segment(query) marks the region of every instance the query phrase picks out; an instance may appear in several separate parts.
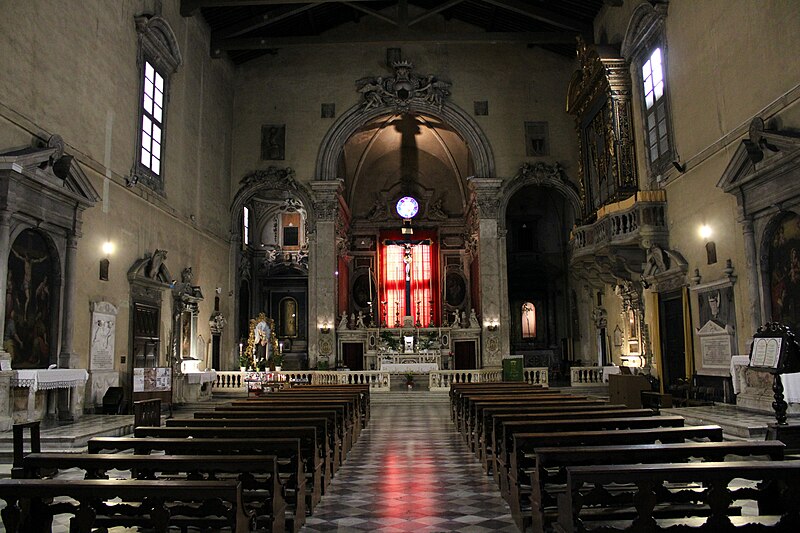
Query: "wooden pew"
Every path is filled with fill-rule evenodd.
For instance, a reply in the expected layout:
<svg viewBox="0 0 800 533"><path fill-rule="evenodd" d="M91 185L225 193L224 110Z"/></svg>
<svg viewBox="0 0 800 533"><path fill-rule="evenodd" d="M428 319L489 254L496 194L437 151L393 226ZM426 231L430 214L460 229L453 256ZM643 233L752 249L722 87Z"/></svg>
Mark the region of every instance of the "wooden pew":
<svg viewBox="0 0 800 533"><path fill-rule="evenodd" d="M310 407L320 409L342 409L346 427L351 437L351 442L347 442L347 450L351 448L354 443L352 440L357 433L357 426L359 422L357 403L351 398L295 397L288 397L277 394L272 396L235 401L229 405L219 406L215 410L245 409L258 410L281 409L293 409L303 407Z"/></svg>
<svg viewBox="0 0 800 533"><path fill-rule="evenodd" d="M524 457L511 457L514 444L513 436L518 433L531 433L583 431L602 431L636 429L667 428L683 427L685 420L680 416L634 416L626 417L555 419L521 420L515 419L504 421L498 421L498 439L495 443L495 450L496 464L500 480L501 493L507 498L510 494L510 482L512 478L519 483L519 468L527 466ZM516 477L511 477L511 468Z"/></svg>
<svg viewBox="0 0 800 533"><path fill-rule="evenodd" d="M494 480L500 487L502 470L498 467L502 452L507 454L510 448L503 440L509 438L510 433L504 434L506 425L510 431L536 432L543 428L549 431L568 430L558 427L565 420L581 421L601 419L602 420L624 418L647 418L655 416L654 411L647 409L627 409L623 404L623 408L601 409L586 409L582 407L564 406L560 412L535 412L499 413L490 418L491 424L487 428L485 436L487 442L485 449L487 463L491 464ZM570 425L582 430L602 429L606 427L594 427L578 422ZM668 420L667 424L682 425L681 421L673 418ZM662 425L656 422L647 425ZM554 420L559 423L551 425ZM620 424L611 423L616 426Z"/></svg>
<svg viewBox="0 0 800 533"><path fill-rule="evenodd" d="M506 499L519 526L523 520L521 509L526 506L526 502L521 502L520 483L522 479L528 480L530 476L524 472L534 466L535 448L563 446L590 446L620 444L684 443L687 439L706 439L713 442L721 442L723 438L721 427L714 425L705 426L671 427L662 427L639 429L627 429L529 433L516 433L512 434L513 446L508 471L508 495Z"/></svg>
<svg viewBox="0 0 800 533"><path fill-rule="evenodd" d="M567 490L559 496L558 506L559 512L555 530L562 533L585 532L599 530L606 532L627 531L664 531L663 527L684 524L682 531L724 533L742 531L769 531L796 532L800 526L800 461L733 461L696 463L581 466L567 468ZM616 518L609 506L589 509L586 504L608 500L599 496L599 492L610 490L609 484L626 484L633 487L633 492L627 494L616 489L616 500L628 501L633 512L633 520L608 522L609 518ZM681 513L685 517L669 521L660 526L655 521L662 504L670 504L676 500L694 503L701 513L694 514L690 508ZM758 516L729 516L737 510L731 508L732 502L743 499L756 501L758 505ZM708 489L701 491L670 491L662 489L664 483L696 484ZM734 478L757 482L748 488L728 488ZM581 489L591 484L594 488L589 494Z"/></svg>
<svg viewBox="0 0 800 533"><path fill-rule="evenodd" d="M245 511L254 514L255 526L266 527L273 533L285 532L286 504L278 466L278 457L274 455L142 455L116 454L62 453L31 453L23 458L24 477L28 479L41 479L43 471L77 468L85 471L85 479L109 479L108 470L130 471L129 479L176 481L216 480L235 473L242 486L242 494ZM176 476L184 478L175 480Z"/></svg>
<svg viewBox="0 0 800 533"><path fill-rule="evenodd" d="M507 382L499 383L461 384L452 385L450 390L451 414L453 420L457 425L463 403L466 397L481 394L502 394L525 393L546 392L553 391L557 393L563 393L558 389L551 389L546 387Z"/></svg>
<svg viewBox="0 0 800 533"><path fill-rule="evenodd" d="M521 402L523 398L530 399L538 398L543 399L547 398L552 399L565 399L569 398L578 399L586 399L586 396L577 395L555 389L516 389L518 390L508 389L502 392L488 390L471 392L460 395L455 405L454 414L454 421L458 430L462 431L464 426L465 420L469 415L473 403L477 401L503 400L510 401L517 399Z"/></svg>
<svg viewBox="0 0 800 533"><path fill-rule="evenodd" d="M463 435L468 442L470 434L476 427L477 411L477 405L485 405L493 403L500 403L517 402L518 405L529 405L547 402L554 404L558 402L569 402L588 401L586 396L552 392L540 393L529 394L499 395L494 394L486 395L481 394L472 396L465 397L463 404L463 411L457 424L461 429Z"/></svg>
<svg viewBox="0 0 800 533"><path fill-rule="evenodd" d="M540 447L534 449L535 463L530 473L531 479L531 513L530 520L534 531L543 531L549 527L556 517L557 494L563 492L563 487L566 482L566 468L573 466L637 464L641 463L686 462L691 459L716 462L723 462L727 456L743 457L748 456L764 456L774 461L784 459L785 445L778 441L739 441L737 442L688 442L684 443L584 446ZM522 511L524 519L526 510L523 506ZM527 528L529 524L526 520L523 525ZM524 502L524 493L520 494Z"/></svg>
<svg viewBox="0 0 800 533"><path fill-rule="evenodd" d="M253 409L235 408L231 407L227 409L218 408L213 411L199 411L194 413L194 419L244 418L258 418L263 417L294 418L308 416L325 416L334 430L340 449L339 464L343 463L349 450L347 444L353 438L345 423L343 409L323 409L306 406L300 407L288 407L284 409Z"/></svg>
<svg viewBox="0 0 800 533"><path fill-rule="evenodd" d="M251 532L252 517L245 513L242 501L242 489L240 481L174 481L170 482L146 480L63 480L41 479L0 479L0 498L7 503L1 513L6 532L31 531L51 531L53 515L72 514L71 529L79 533L88 532L96 525L147 526L159 532L166 532L169 526L184 526L191 525L215 529L228 528L237 533ZM51 500L63 496L75 499L79 504ZM109 504L105 503L118 497L129 505Z"/></svg>
<svg viewBox="0 0 800 533"><path fill-rule="evenodd" d="M326 458L323 480L324 484L323 489L327 488L340 465L340 444L337 438L335 430L330 423L330 419L326 417L313 415L309 413L301 417L297 416L291 417L273 415L245 418L206 418L184 419L170 419L165 422L167 427L199 428L252 427L287 426L291 427L300 426L313 426L317 428L318 434L324 443L324 454Z"/></svg>
<svg viewBox="0 0 800 533"><path fill-rule="evenodd" d="M492 473L492 453L490 449L492 445L492 434L494 427L493 417L502 414L533 414L556 415L564 410L575 411L603 411L628 409L622 404L609 404L600 400L570 401L559 402L555 405L544 402L527 405L521 405L502 403L480 405L473 437L474 442L472 446L476 451L476 455L483 465L487 473Z"/></svg>
<svg viewBox="0 0 800 533"><path fill-rule="evenodd" d="M321 498L323 487L323 471L327 468L325 464L324 445L314 426L278 426L237 428L239 427L211 428L151 427L142 426L134 429L134 436L140 438L189 438L195 439L202 438L226 438L231 439L264 438L269 439L287 437L295 437L300 438L304 457L313 458L313 472L307 475L306 483L311 502L308 508L314 508Z"/></svg>
<svg viewBox="0 0 800 533"><path fill-rule="evenodd" d="M366 427L369 421L370 415L370 389L369 385L349 384L347 385L302 385L290 387L281 391L283 393L290 393L311 394L342 393L356 394L360 408L361 418L361 428Z"/></svg>
<svg viewBox="0 0 800 533"><path fill-rule="evenodd" d="M198 455L207 454L233 456L260 454L277 456L284 490L284 497L293 516L288 525L293 531L297 531L305 523L306 513L311 514L314 504L311 483L307 492L306 478L313 478L315 467L314 457L304 456L303 445L300 438L238 438L234 439L218 438L148 438L126 437L93 437L87 443L87 451L91 454L99 454L105 452L132 452L138 455L145 455L155 452L162 452L168 456L186 454Z"/></svg>

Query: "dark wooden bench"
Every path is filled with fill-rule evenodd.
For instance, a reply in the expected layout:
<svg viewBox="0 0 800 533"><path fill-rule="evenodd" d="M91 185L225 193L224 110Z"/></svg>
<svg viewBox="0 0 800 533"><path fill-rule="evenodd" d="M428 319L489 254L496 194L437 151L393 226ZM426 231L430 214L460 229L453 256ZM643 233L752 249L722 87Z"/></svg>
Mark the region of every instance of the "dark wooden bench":
<svg viewBox="0 0 800 533"><path fill-rule="evenodd" d="M291 387L282 391L283 395L288 397L294 395L301 397L308 396L333 395L349 395L355 399L357 403L361 422L359 426L362 428L368 424L370 416L370 393L369 386L365 385L301 385Z"/></svg>
<svg viewBox="0 0 800 533"><path fill-rule="evenodd" d="M691 531L716 533L766 531L797 532L800 527L800 461L734 461L667 464L580 466L567 468L567 489L558 499L558 521L554 526L556 531L563 533L598 531L608 532L625 531L667 531L666 527L673 526L672 531ZM756 501L759 515L751 516L729 516L739 511L732 508L733 502L743 500ZM676 501L685 505L666 515L680 519L656 521L664 506L674 505ZM691 484L704 490L664 490L666 484ZM613 510L623 505L632 515L630 520L622 520ZM753 482L747 487L738 488L729 486L734 479ZM612 500L605 494L612 494Z"/></svg>
<svg viewBox="0 0 800 533"><path fill-rule="evenodd" d="M232 407L228 409L217 409L213 411L201 411L194 413L194 419L220 419L227 418L231 419L238 418L242 419L247 418L295 418L309 416L325 416L333 430L339 445L339 464L343 463L353 441L351 430L344 421L344 409L323 409L306 406L304 407L292 407L278 410L274 409L238 409Z"/></svg>
<svg viewBox="0 0 800 533"><path fill-rule="evenodd" d="M551 413L566 409L574 410L579 406L582 410L597 409L623 409L627 406L611 404L603 400L585 399L569 399L565 400L556 400L549 402L520 403L514 400L508 401L475 402L475 417L466 439L471 439L471 446L476 452L480 452L480 443L488 443L485 433L490 433L491 423L487 426L486 420L495 414L533 412ZM477 454L480 458L484 454Z"/></svg>
<svg viewBox="0 0 800 533"><path fill-rule="evenodd" d="M461 418L458 422L461 431L467 443L471 441L470 436L477 428L479 407L494 404L508 405L510 402L514 402L519 406L531 405L565 403L587 401L588 397L561 393L553 392L509 395L496 395L468 397L465 399L464 406L465 411L461 414Z"/></svg>
<svg viewBox="0 0 800 533"><path fill-rule="evenodd" d="M512 421L530 421L560 419L574 419L618 417L645 417L654 415L653 410L643 409L629 409L623 405L617 404L591 405L587 406L566 404L559 408L542 411L534 408L520 409L514 412L490 412L486 415L485 426L479 438L479 444L478 456L482 463L486 465L486 471L494 476L496 484L500 482L496 464L495 450L499 450L500 441L502 434L502 423Z"/></svg>
<svg viewBox="0 0 800 533"><path fill-rule="evenodd" d="M456 405L455 414L455 422L458 430L463 431L473 413L473 406L476 402L497 401L516 401L521 404L533 401L553 401L559 399L586 399L586 396L576 395L558 390L552 389L533 389L531 390L525 390L511 391L502 393L490 392L479 392L466 394L461 397Z"/></svg>
<svg viewBox="0 0 800 533"><path fill-rule="evenodd" d="M315 467L314 459L303 455L303 448L300 438L240 438L235 439L217 438L148 438L126 437L94 437L87 442L88 453L95 454L106 452L131 452L138 455L145 455L155 452L162 452L167 455L196 454L208 454L228 456L250 455L255 454L274 455L278 456L278 465L284 490L284 497L292 515L292 520L287 520L289 529L296 531L305 523L306 514L312 512L314 503L313 490L309 482L307 491L306 478L313 479Z"/></svg>
<svg viewBox="0 0 800 533"><path fill-rule="evenodd" d="M154 399L140 400L133 402L134 418L134 427L142 425L143 426L161 426L161 400L155 397Z"/></svg>
<svg viewBox="0 0 800 533"><path fill-rule="evenodd" d="M133 480L63 480L41 479L0 479L0 496L7 504L0 514L6 531L10 533L25 531L51 531L53 516L61 514L73 514L70 529L78 533L89 532L97 525L109 526L116 525L129 527L146 526L158 532L166 532L170 526L192 526L213 529L227 528L237 533L245 533L252 530L252 517L244 511L241 482L237 481L171 481ZM66 501L53 502L52 498L63 497L75 499L77 504ZM125 504L106 502L119 497Z"/></svg>
<svg viewBox="0 0 800 533"><path fill-rule="evenodd" d="M514 444L513 436L517 433L532 433L581 431L586 432L593 431L679 427L683 427L685 422L684 418L679 416L652 416L652 411L647 410L651 416L633 416L629 417L612 415L604 418L588 418L554 419L522 420L518 419L502 420L496 420L496 439L493 443L494 447L495 466L499 477L501 492L504 496L509 496L509 473L511 468L519 467L524 458L512 456Z"/></svg>
<svg viewBox="0 0 800 533"><path fill-rule="evenodd" d="M43 478L42 472L75 468L85 471L85 479L109 479L109 470L129 472L128 479L175 481L177 476L187 481L224 479L226 475L236 475L242 486L245 510L254 514L256 527L267 527L272 533L285 532L286 514L286 504L278 466L278 457L274 455L140 455L118 454L62 453L31 453L23 458L23 474L26 479Z"/></svg>
<svg viewBox="0 0 800 533"><path fill-rule="evenodd" d="M722 462L727 457L766 457L774 461L783 459L785 450L783 443L776 441L741 441L737 442L693 442L666 444L651 444L588 446L539 447L534 449L535 463L530 472L531 480L530 494L531 510L530 522L533 526L534 531L542 531L548 528L556 518L557 495L565 489L567 467L575 466L662 463L667 462L675 463L696 460ZM521 497L524 502L525 492L521 491ZM523 506L522 511L524 520L526 510ZM523 525L527 528L529 523L526 519Z"/></svg>
<svg viewBox="0 0 800 533"><path fill-rule="evenodd" d="M346 444L348 451L352 446L359 433L358 426L360 424L356 401L341 399L283 397L275 394L273 397L252 399L245 401L235 401L228 405L219 406L214 410L254 410L261 411L305 408L320 409L341 409L343 419L349 435L351 435L351 441Z"/></svg>
<svg viewBox="0 0 800 533"><path fill-rule="evenodd" d="M527 506L527 501L522 501L520 491L520 482L524 479L526 483L530 476L524 472L534 467L535 449L543 447L574 446L588 446L626 444L677 443L685 442L689 439L703 439L715 442L721 442L723 438L721 427L714 425L705 426L663 427L636 429L527 433L512 433L513 448L508 469L508 493L505 497L518 524L522 524L523 519L521 509Z"/></svg>
<svg viewBox="0 0 800 533"><path fill-rule="evenodd" d="M328 487L333 477L340 467L341 447L329 418L309 413L301 417L264 416L247 418L213 418L173 419L167 420L167 427L196 428L228 428L281 426L286 427L296 427L312 426L317 429L318 435L324 443L325 469L323 473L323 490Z"/></svg>
<svg viewBox="0 0 800 533"><path fill-rule="evenodd" d="M552 389L538 385L531 385L516 383L483 383L479 384L456 384L452 385L450 390L451 412L452 419L458 427L462 412L465 406L464 403L468 397L474 397L479 395L498 394L520 394L542 392L550 392L561 393L562 391L558 389Z"/></svg>

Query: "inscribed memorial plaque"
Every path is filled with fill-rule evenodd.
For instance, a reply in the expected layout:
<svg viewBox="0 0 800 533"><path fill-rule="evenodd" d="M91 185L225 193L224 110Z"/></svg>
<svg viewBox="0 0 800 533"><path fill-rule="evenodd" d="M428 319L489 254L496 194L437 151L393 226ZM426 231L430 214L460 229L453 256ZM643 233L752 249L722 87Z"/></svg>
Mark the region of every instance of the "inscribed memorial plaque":
<svg viewBox="0 0 800 533"><path fill-rule="evenodd" d="M107 302L93 302L92 307L91 340L90 351L90 370L96 371L101 370L114 370L114 355L115 337L116 317L117 311L116 307Z"/></svg>

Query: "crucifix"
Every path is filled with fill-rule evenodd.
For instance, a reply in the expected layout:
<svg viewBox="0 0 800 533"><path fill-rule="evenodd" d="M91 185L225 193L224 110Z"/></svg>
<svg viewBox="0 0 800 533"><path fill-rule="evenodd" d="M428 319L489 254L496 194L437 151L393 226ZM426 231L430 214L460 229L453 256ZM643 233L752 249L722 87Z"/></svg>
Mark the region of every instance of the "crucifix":
<svg viewBox="0 0 800 533"><path fill-rule="evenodd" d="M401 240L385 240L383 245L395 245L403 247L403 253L404 275L402 279L404 280L405 308L404 316L411 316L411 312L412 308L411 304L412 300L411 288L412 272L412 248L417 245L431 245L430 239L418 240L414 240L407 237Z"/></svg>

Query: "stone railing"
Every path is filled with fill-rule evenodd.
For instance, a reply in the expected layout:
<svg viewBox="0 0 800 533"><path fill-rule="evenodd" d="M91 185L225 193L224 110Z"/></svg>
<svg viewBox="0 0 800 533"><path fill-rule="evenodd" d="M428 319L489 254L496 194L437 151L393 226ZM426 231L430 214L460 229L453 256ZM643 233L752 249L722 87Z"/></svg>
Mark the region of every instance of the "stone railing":
<svg viewBox="0 0 800 533"><path fill-rule="evenodd" d="M605 207L598 211L598 220L592 224L575 228L572 233L571 244L573 258L591 255L597 250L613 245L624 246L622 245L638 244L641 236L651 236L667 233L665 210L666 206L666 199L663 191L641 191L627 200Z"/></svg>
<svg viewBox="0 0 800 533"><path fill-rule="evenodd" d="M406 354L392 354L394 353L379 354L378 359L382 362L386 362L394 364L423 363L435 363L439 364L441 356L438 352L418 352L420 353Z"/></svg>
<svg viewBox="0 0 800 533"><path fill-rule="evenodd" d="M390 378L388 373L377 371L283 371L272 373L281 375L281 381L307 383L324 385L353 384L369 384L371 392L379 392L388 391L390 387ZM213 386L214 390L246 390L244 378L246 372L236 371L219 371Z"/></svg>
<svg viewBox="0 0 800 533"><path fill-rule="evenodd" d="M545 387L549 387L549 379L548 368L544 367L531 367L523 369L523 378L526 383L534 385L541 385Z"/></svg>
<svg viewBox="0 0 800 533"><path fill-rule="evenodd" d="M216 371L216 380L212 383L213 390L236 390L238 389L245 390L245 384L244 380L245 372L240 371Z"/></svg>
<svg viewBox="0 0 800 533"><path fill-rule="evenodd" d="M603 385L603 367L570 367L570 386L574 387Z"/></svg>
<svg viewBox="0 0 800 533"><path fill-rule="evenodd" d="M432 391L446 391L450 389L451 384L466 383L498 382L502 381L502 369L475 369L473 370L442 370L431 372L429 376L429 389ZM523 375L525 383L548 386L548 368L523 368Z"/></svg>

